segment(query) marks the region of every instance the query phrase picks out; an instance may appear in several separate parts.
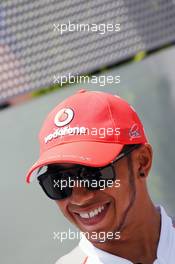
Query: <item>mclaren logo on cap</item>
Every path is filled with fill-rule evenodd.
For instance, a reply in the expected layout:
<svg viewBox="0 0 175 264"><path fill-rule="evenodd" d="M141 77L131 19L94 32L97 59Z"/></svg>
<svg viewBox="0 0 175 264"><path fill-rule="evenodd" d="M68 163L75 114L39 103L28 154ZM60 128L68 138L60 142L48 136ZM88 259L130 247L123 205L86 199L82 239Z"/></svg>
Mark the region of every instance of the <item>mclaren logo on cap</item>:
<svg viewBox="0 0 175 264"><path fill-rule="evenodd" d="M141 134L140 129L138 124L134 123L130 129L129 132L130 140L132 140L136 138L140 138L141 136Z"/></svg>
<svg viewBox="0 0 175 264"><path fill-rule="evenodd" d="M54 119L54 122L56 126L61 127L66 125L70 123L72 120L74 116L74 113L72 109L70 108L64 108L60 110L59 111L56 115Z"/></svg>

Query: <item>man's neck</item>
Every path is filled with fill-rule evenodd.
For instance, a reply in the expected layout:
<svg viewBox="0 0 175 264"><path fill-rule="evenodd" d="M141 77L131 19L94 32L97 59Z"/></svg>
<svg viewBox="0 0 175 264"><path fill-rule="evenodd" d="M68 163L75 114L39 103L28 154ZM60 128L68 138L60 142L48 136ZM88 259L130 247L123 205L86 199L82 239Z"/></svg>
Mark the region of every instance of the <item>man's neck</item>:
<svg viewBox="0 0 175 264"><path fill-rule="evenodd" d="M159 241L160 236L161 222L161 217L159 211L155 208L152 203L144 209L139 208L139 212L140 218L135 219L134 227L130 233L129 237L123 240L117 240L109 241L106 243L95 245L93 245L100 249L108 252L112 254L120 257L129 260L134 263L148 264L152 264L157 257L157 249ZM122 237L122 232L121 235Z"/></svg>

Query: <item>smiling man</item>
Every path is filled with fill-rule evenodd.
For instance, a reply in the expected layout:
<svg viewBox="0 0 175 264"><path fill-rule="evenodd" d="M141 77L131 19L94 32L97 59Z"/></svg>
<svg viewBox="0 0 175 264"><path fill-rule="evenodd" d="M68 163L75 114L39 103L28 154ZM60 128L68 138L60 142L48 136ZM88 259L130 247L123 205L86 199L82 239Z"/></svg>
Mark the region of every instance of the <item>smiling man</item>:
<svg viewBox="0 0 175 264"><path fill-rule="evenodd" d="M80 229L83 235L78 246L65 256L58 260L56 264L69 264L73 262L79 264L127 264L131 263L152 264L175 264L175 230L172 219L167 215L163 207L154 205L147 190L147 179L152 163L152 147L148 142L141 121L133 108L122 98L103 92L80 90L79 92L59 104L47 117L39 134L40 144L40 158L32 167L27 174L27 182L31 182L32 178L37 178L46 195L55 201L67 219Z"/></svg>

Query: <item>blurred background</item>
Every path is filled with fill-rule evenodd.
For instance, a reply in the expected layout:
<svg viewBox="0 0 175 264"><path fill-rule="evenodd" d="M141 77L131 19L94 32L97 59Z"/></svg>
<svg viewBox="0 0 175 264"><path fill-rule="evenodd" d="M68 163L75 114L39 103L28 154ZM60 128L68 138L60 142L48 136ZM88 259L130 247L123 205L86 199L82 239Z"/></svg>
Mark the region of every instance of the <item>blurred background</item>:
<svg viewBox="0 0 175 264"><path fill-rule="evenodd" d="M54 263L56 259L65 254L77 244L79 240L71 240L61 243L53 238L54 232L76 230L61 214L53 201L47 199L45 195L36 182L30 185L25 184L25 176L28 169L39 156L38 133L47 113L61 101L81 88L104 91L120 95L132 104L142 120L150 142L153 146L154 152L154 158L152 170L148 181L150 193L155 204L162 204L169 215L175 215L175 196L174 192L175 180L174 170L175 126L175 76L174 72L175 50L175 1L152 0L135 0L102 0L98 1L68 0L63 1L47 0L8 0L0 2L0 112L1 180L0 189L1 211L0 227L1 237L0 248L1 246L0 262L6 264L13 263L17 264L24 263L43 264ZM55 29L54 25L71 23L78 24L120 24L120 32L109 31L103 34L100 30L95 32L91 31L67 31L62 34ZM90 76L84 83L68 79L68 75L75 76ZM106 80L110 75L114 79L120 75L120 83L108 82L103 83L99 81L102 76ZM64 86L60 80L64 76ZM94 82L94 75L98 81Z"/></svg>

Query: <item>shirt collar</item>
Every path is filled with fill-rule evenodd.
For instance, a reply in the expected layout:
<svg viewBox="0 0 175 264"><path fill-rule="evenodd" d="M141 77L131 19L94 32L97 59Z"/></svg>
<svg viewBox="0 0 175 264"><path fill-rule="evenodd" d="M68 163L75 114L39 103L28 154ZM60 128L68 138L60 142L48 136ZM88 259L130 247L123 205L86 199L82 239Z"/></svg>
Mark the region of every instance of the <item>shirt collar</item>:
<svg viewBox="0 0 175 264"><path fill-rule="evenodd" d="M79 246L89 258L87 264L95 263L96 264L109 264L107 263L114 264L133 264L130 261L111 254L105 251L101 250L97 248L89 241L88 240L83 234L82 237L82 238L79 243Z"/></svg>
<svg viewBox="0 0 175 264"><path fill-rule="evenodd" d="M175 230L173 226L172 220L166 213L163 207L159 205L159 209L161 214L161 228L160 237L158 245L157 254L157 259L155 262L155 264L162 263L160 264L174 263L175 253ZM173 261L172 263L172 259L173 257ZM173 254L174 256L171 255Z"/></svg>

